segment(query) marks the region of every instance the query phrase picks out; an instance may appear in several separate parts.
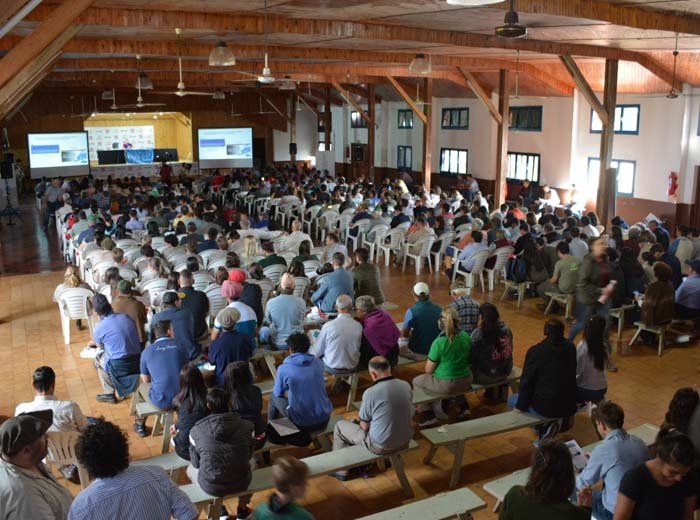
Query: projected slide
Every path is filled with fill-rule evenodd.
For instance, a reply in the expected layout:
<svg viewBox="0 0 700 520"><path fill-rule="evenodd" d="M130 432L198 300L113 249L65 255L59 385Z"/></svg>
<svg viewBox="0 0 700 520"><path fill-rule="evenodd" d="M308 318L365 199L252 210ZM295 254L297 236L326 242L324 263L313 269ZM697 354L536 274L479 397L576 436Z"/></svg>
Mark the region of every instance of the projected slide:
<svg viewBox="0 0 700 520"><path fill-rule="evenodd" d="M67 132L65 133L48 133L28 134L28 148L31 178L89 175L90 171L88 152L88 141L87 132Z"/></svg>
<svg viewBox="0 0 700 520"><path fill-rule="evenodd" d="M214 168L249 168L253 166L252 132L252 128L215 128L210 129L200 128L198 134L199 169Z"/></svg>

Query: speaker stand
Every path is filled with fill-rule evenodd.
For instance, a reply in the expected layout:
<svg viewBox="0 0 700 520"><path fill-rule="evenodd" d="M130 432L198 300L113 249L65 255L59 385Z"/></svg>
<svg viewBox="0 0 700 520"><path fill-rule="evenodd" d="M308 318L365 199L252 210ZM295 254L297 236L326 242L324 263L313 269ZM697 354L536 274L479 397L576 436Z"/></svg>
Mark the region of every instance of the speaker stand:
<svg viewBox="0 0 700 520"><path fill-rule="evenodd" d="M6 208L0 211L0 218L5 216L8 220L7 225L12 226L16 224L13 220L13 217L17 217L24 223L21 213L20 209L13 207L11 197L9 183L9 179L5 178L6 204Z"/></svg>

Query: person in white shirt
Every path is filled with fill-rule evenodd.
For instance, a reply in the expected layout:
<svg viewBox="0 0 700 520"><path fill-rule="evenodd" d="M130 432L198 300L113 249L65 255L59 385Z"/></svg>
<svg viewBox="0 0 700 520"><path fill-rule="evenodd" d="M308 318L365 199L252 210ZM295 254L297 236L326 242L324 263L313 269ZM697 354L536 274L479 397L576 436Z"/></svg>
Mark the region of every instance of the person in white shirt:
<svg viewBox="0 0 700 520"><path fill-rule="evenodd" d="M583 216L580 221L581 223L581 232L586 235L589 239L592 238L596 238L600 236L599 230L592 225L589 216Z"/></svg>
<svg viewBox="0 0 700 520"><path fill-rule="evenodd" d="M350 314L353 306L353 299L347 295L340 295L336 300L335 306L338 313L336 318L324 324L315 344L311 349L310 353L324 362L326 371L332 373L352 371L357 367L360 359L360 349L363 331L360 323L354 320Z"/></svg>
<svg viewBox="0 0 700 520"><path fill-rule="evenodd" d="M84 430L88 423L78 404L72 401L65 401L59 400L54 396L56 376L54 370L48 366L41 366L34 371L32 385L35 395L34 401L17 404L15 415L41 410L49 409L53 411L52 425L48 430L55 432L71 432Z"/></svg>
<svg viewBox="0 0 700 520"><path fill-rule="evenodd" d="M280 251L292 251L298 254L299 246L303 241L308 240L313 244L311 237L307 234L301 231L302 226L300 220L294 220L291 227L292 231L281 243Z"/></svg>
<svg viewBox="0 0 700 520"><path fill-rule="evenodd" d="M555 208L560 205L560 198L557 191L553 189L551 189L549 185L546 184L541 187L544 193L543 197L539 199L539 202L542 206L547 205L551 206Z"/></svg>
<svg viewBox="0 0 700 520"><path fill-rule="evenodd" d="M339 243L339 235L335 232L331 232L326 235L325 242L326 246L323 251L319 260L322 264L331 262L334 254L338 252L342 253L346 257L348 257L348 253L347 248L345 245Z"/></svg>

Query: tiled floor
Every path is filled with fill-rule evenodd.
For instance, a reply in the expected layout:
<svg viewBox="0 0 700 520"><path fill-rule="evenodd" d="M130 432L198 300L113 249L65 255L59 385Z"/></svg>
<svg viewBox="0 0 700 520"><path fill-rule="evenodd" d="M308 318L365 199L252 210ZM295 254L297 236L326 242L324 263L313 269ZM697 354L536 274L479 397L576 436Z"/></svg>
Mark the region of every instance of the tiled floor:
<svg viewBox="0 0 700 520"><path fill-rule="evenodd" d="M0 228L3 255L7 257L8 247L14 253L5 259L5 269L28 274L12 274L6 271L0 278L0 415L11 415L17 402L31 399L30 374L35 367L44 364L51 365L58 374L57 395L77 401L86 414L105 417L116 422L129 431L132 458L142 458L158 453L160 439L140 439L132 430L126 402L115 406L97 403L94 397L101 389L90 360L81 359L78 354L89 338L87 332L79 332L73 325L70 345L63 345L57 307L51 300L54 287L61 281L60 256L54 253L55 237L47 239L35 224L17 227L9 232L7 227ZM647 422L660 423L669 400L677 388L700 383L700 348L695 344L679 347L670 347L660 359L653 348L636 346L629 355L615 357L621 371L609 376L609 398L621 404L626 412L626 424L631 427ZM354 518L400 505L403 497L393 472L388 472L367 480L359 479L342 483L330 477L315 478L304 503L318 519L331 518L343 510L345 518ZM496 518L490 511L494 501L480 489L483 483L528 465L533 437L529 431L523 430L508 434L478 440L467 445L461 476L461 485L467 485L487 500L488 508L473 515L478 519ZM446 490L451 460L446 450L440 450L432 466L421 464L428 447L421 441L421 449L408 454L406 462L409 478L418 499ZM514 299L499 304L503 317L514 331L516 364L522 364L526 350L541 338L543 325L542 313L535 308L535 299L528 299L521 311L516 311ZM417 279L412 268L403 274L396 268L385 269L382 265L383 285L389 300L398 304L401 309L392 313L398 321L411 301L410 288ZM446 279L442 275L425 273L418 278L430 284L436 301L442 305L448 302ZM578 415L575 427L569 434L583 444L594 441L594 434L586 417ZM481 403L477 396L469 396L476 417L504 411L504 406ZM417 374L417 366L399 369L399 377L409 380ZM481 301L498 301L500 290L483 296L477 289L475 297ZM343 395L334 399L337 414L344 413ZM307 455L307 450L295 449L289 451L299 456ZM254 504L265 499L266 493L254 496ZM58 269L47 273L37 272L46 268ZM631 334L629 328L623 337L628 340ZM25 221L32 221L25 209Z"/></svg>

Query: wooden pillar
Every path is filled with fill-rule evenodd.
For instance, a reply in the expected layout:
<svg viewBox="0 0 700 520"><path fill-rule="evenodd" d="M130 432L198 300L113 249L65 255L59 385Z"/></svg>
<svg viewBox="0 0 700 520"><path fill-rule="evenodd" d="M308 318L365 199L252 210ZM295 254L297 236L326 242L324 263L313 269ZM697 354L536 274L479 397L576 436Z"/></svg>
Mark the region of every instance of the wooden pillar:
<svg viewBox="0 0 700 520"><path fill-rule="evenodd" d="M331 89L330 85L325 85L324 92L324 130L325 128L324 136L325 150L329 152L331 144L332 126L331 101Z"/></svg>
<svg viewBox="0 0 700 520"><path fill-rule="evenodd" d="M508 144L509 117L510 76L508 70L500 70L499 77L499 106L498 108L501 119L498 125L497 139L494 206L497 208L506 201L506 184Z"/></svg>
<svg viewBox="0 0 700 520"><path fill-rule="evenodd" d="M296 134L297 96L294 92L290 97L290 118L289 122L290 126L290 161L293 165L296 164L296 153L291 153L291 143L294 143L296 146Z"/></svg>
<svg viewBox="0 0 700 520"><path fill-rule="evenodd" d="M596 210L601 224L607 227L616 211L616 190L617 170L610 167L612 156L617 88L618 60L607 59L605 67L605 79L603 105L608 115L607 121L603 123L600 148L600 166L598 190L596 202Z"/></svg>
<svg viewBox="0 0 700 520"><path fill-rule="evenodd" d="M424 80L424 93L425 99L424 112L426 116L426 121L423 126L423 183L428 191L431 187L432 161L432 119L431 108L433 100L433 81L431 77Z"/></svg>
<svg viewBox="0 0 700 520"><path fill-rule="evenodd" d="M375 150L376 128L375 84L371 83L368 86L368 114L370 118L370 122L368 125L368 178L372 183L376 183L375 174Z"/></svg>

